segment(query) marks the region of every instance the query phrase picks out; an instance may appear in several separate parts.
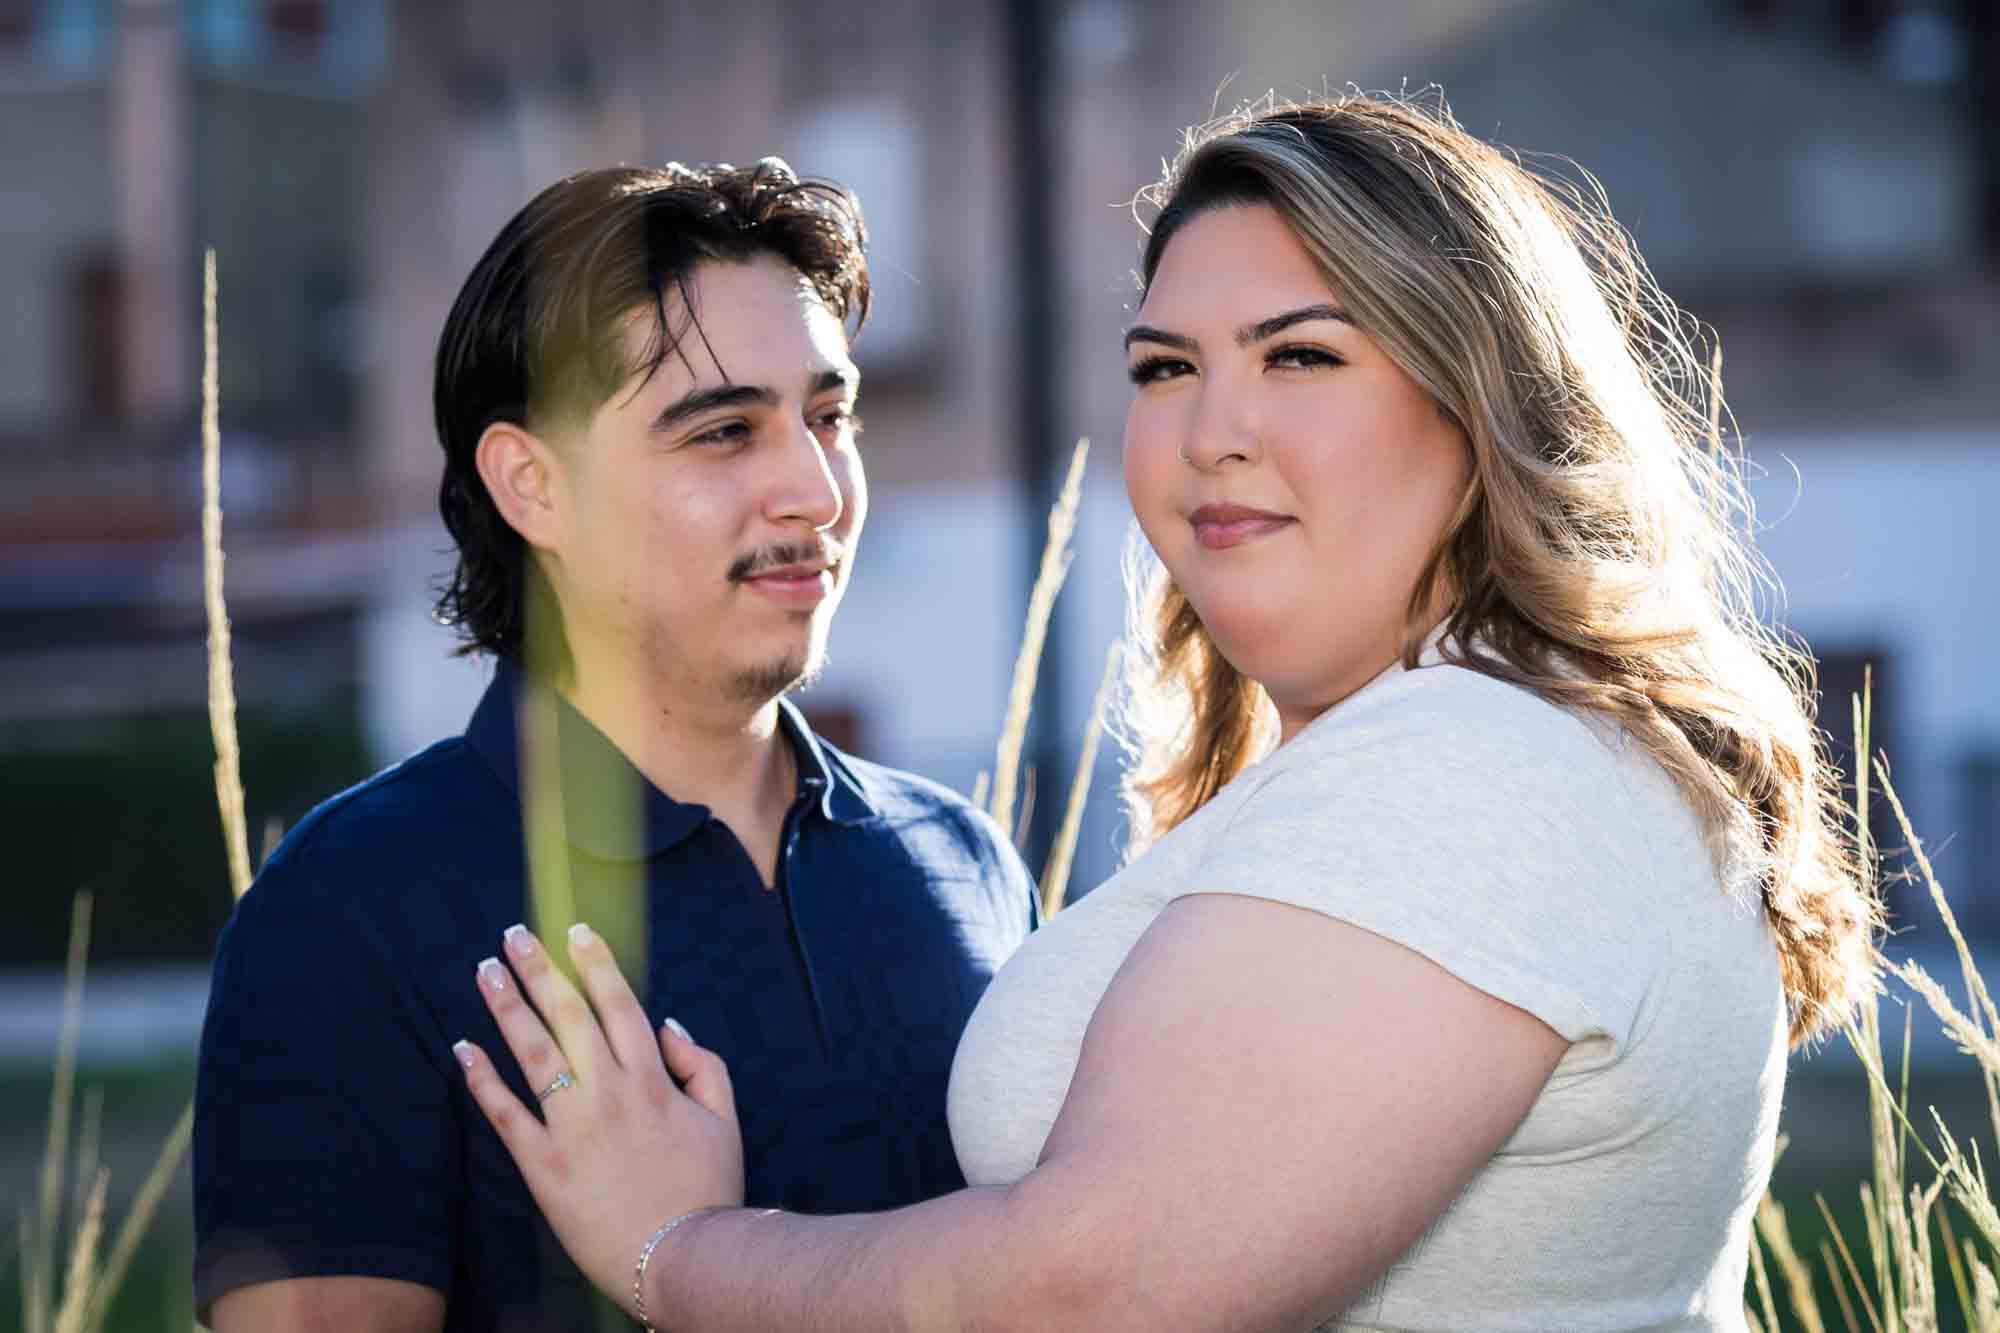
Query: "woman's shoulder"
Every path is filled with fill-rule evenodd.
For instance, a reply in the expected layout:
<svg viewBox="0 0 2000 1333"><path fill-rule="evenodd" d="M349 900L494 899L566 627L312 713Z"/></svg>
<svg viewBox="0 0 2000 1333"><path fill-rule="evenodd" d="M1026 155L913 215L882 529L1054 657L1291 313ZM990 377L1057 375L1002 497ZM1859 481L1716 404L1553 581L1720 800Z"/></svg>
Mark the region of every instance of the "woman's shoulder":
<svg viewBox="0 0 2000 1333"><path fill-rule="evenodd" d="M1343 702L1297 735L1292 763L1314 763L1337 755L1437 761L1452 768L1498 766L1503 770L1526 767L1549 769L1578 783L1600 779L1618 767L1633 742L1613 719L1553 702L1533 690L1468 667L1440 662L1389 674Z"/></svg>

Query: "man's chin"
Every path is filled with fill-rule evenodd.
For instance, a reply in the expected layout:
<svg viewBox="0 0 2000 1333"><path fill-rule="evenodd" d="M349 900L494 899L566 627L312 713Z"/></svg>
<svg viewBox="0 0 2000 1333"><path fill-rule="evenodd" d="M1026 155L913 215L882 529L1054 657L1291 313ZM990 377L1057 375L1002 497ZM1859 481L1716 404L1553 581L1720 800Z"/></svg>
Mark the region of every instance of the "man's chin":
<svg viewBox="0 0 2000 1333"><path fill-rule="evenodd" d="M739 672L733 680L732 693L743 701L762 705L788 693L808 687L820 675L825 663L824 654L816 654L809 656L795 656L777 660Z"/></svg>

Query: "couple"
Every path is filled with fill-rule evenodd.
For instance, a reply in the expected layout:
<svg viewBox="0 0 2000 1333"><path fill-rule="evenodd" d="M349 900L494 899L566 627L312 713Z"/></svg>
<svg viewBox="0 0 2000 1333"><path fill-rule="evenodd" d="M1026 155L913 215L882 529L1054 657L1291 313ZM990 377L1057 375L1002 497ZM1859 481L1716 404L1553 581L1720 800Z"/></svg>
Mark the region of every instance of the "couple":
<svg viewBox="0 0 2000 1333"><path fill-rule="evenodd" d="M1134 859L1034 934L1030 882L992 823L933 786L838 754L778 698L814 668L866 508L846 332L867 310L859 221L845 196L782 169L590 173L549 190L510 224L466 285L440 347L437 411L448 462L442 503L462 558L446 608L502 669L468 731L315 812L273 858L224 937L203 1054L197 1139L198 1299L217 1328L543 1328L566 1271L658 1329L1715 1329L1739 1327L1749 1219L1769 1173L1787 1046L1835 1023L1865 988L1872 909L1848 858L1796 661L1751 615L1744 517L1680 323L1610 223L1437 114L1396 100L1351 97L1251 109L1195 132L1157 190L1128 352L1127 492L1157 563L1133 637ZM578 890L620 855L615 825L568 777L624 763L645 777L646 939L590 918L549 939L523 929L513 707L554 696ZM561 626L548 653L526 647L537 614Z"/></svg>

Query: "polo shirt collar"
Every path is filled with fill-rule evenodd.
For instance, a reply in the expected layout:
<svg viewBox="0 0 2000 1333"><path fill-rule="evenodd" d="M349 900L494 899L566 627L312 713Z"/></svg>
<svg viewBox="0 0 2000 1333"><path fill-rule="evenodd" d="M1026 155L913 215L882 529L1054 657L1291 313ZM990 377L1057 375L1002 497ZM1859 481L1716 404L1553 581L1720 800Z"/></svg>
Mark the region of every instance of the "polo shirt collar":
<svg viewBox="0 0 2000 1333"><path fill-rule="evenodd" d="M811 729L800 710L788 699L780 698L780 723L793 745L798 760L802 792L814 788L819 791L818 810L829 822L849 826L873 818L878 812L864 789L837 753L830 757L827 749Z"/></svg>
<svg viewBox="0 0 2000 1333"><path fill-rule="evenodd" d="M555 704L564 801L565 838L573 847L609 861L631 859L635 843L631 831L638 820L638 847L647 858L671 849L702 828L712 813L706 805L676 801L640 773L608 737L557 693L544 692ZM780 699L780 724L798 759L801 795L815 798L810 808L834 823L850 825L875 816L874 806L847 768L830 757L795 706ZM483 758L518 801L520 794L519 706L526 690L535 689L516 665L503 660L466 729L466 742Z"/></svg>

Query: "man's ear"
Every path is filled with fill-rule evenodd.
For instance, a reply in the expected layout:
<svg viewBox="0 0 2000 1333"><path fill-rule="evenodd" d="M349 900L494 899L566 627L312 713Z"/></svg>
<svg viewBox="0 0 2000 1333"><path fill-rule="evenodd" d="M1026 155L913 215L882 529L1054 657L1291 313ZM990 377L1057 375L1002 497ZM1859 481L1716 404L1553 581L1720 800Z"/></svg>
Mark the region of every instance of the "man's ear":
<svg viewBox="0 0 2000 1333"><path fill-rule="evenodd" d="M544 439L516 423L496 422L486 427L475 447L475 465L500 515L532 548L551 549L560 545L559 475L560 461Z"/></svg>

